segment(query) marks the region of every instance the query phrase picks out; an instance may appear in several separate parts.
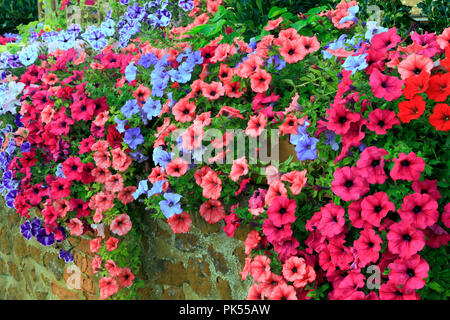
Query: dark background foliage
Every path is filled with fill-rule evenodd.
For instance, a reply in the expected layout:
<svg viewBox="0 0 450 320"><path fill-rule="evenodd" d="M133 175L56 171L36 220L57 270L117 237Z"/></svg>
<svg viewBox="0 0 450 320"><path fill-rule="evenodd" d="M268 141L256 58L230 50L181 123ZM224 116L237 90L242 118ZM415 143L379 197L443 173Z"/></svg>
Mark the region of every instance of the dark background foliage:
<svg viewBox="0 0 450 320"><path fill-rule="evenodd" d="M38 13L37 0L0 0L0 34L16 32L16 26L23 24L27 24L38 19Z"/></svg>
<svg viewBox="0 0 450 320"><path fill-rule="evenodd" d="M247 26L247 30L243 33L246 40L259 34L261 30L267 23L268 19L267 17L269 12L272 7L286 8L293 14L304 13L308 11L309 9L322 6L328 6L331 10L331 6L334 2L331 0L226 0L225 5L228 9L233 10L236 16L236 20L241 22Z"/></svg>

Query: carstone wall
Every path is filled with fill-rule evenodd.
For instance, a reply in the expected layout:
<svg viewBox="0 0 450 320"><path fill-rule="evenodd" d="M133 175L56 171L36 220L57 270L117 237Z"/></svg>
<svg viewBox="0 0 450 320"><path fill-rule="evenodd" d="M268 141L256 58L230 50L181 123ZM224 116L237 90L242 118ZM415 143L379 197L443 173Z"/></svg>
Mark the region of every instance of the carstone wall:
<svg viewBox="0 0 450 320"><path fill-rule="evenodd" d="M165 221L155 221L148 216L141 228L143 253L141 274L136 277L145 280L145 286L138 290L143 299L245 299L251 280L242 281L239 272L243 269L244 249L242 242L250 230L246 228L238 229L234 238L228 238L222 230L223 222L211 225L204 221L199 215L192 214L193 222L190 233L175 235ZM92 255L89 250L89 234L81 240L68 239L70 243L77 247L73 250L74 263L67 264L58 257L58 251L53 247L47 248L42 246L33 237L29 242L20 234L20 226L24 221L12 210L5 208L4 204L0 202L0 299L45 299L49 300L60 299L98 299L99 293L95 285L99 279L92 273L90 262ZM81 272L80 281L75 283L71 278L75 272L75 268Z"/></svg>

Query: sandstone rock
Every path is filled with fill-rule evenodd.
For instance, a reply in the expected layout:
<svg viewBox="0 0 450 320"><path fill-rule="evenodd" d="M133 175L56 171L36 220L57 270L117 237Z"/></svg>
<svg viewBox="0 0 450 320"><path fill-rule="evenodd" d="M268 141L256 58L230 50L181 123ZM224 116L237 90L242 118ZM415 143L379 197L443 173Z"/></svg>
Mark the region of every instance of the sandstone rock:
<svg viewBox="0 0 450 320"><path fill-rule="evenodd" d="M229 273L227 272L231 271L226 262L223 254L218 252L214 250L214 248L210 245L208 248L208 252L214 264L216 271L220 272L223 274Z"/></svg>
<svg viewBox="0 0 450 320"><path fill-rule="evenodd" d="M53 280L50 285L52 293L59 297L59 299L64 300L78 300L79 296L78 292L73 291L66 288L60 285Z"/></svg>
<svg viewBox="0 0 450 320"><path fill-rule="evenodd" d="M157 273L156 284L165 285L172 285L179 286L186 282L187 276L191 271L184 268L182 262L174 263L170 261L162 259L156 260Z"/></svg>
<svg viewBox="0 0 450 320"><path fill-rule="evenodd" d="M9 241L6 228L1 228L0 231L0 252L1 252L7 255L10 254L11 250L11 245Z"/></svg>
<svg viewBox="0 0 450 320"><path fill-rule="evenodd" d="M182 288L180 287L171 287L164 290L162 299L167 300L184 300L185 298L184 292Z"/></svg>
<svg viewBox="0 0 450 320"><path fill-rule="evenodd" d="M200 297L207 298L211 291L211 283L210 278L211 274L208 262L203 258L190 258L188 262L187 270L187 278L189 281L191 287Z"/></svg>
<svg viewBox="0 0 450 320"><path fill-rule="evenodd" d="M218 291L220 295L220 298L224 300L231 300L232 298L231 293L231 289L229 283L225 280L219 277L218 277L216 281L216 286Z"/></svg>

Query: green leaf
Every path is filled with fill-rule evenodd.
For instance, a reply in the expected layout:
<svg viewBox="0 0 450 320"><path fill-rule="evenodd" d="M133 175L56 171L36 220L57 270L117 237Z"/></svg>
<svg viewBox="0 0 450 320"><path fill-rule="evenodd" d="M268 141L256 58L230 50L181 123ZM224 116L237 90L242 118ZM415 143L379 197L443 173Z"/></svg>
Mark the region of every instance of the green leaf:
<svg viewBox="0 0 450 320"><path fill-rule="evenodd" d="M445 291L445 289L440 286L437 282L430 282L428 285L429 288L433 289L433 290L438 292L441 293Z"/></svg>
<svg viewBox="0 0 450 320"><path fill-rule="evenodd" d="M269 19L272 19L279 15L283 14L283 13L287 12L287 9L285 8L280 8L276 6L275 6L271 8L268 15Z"/></svg>
<svg viewBox="0 0 450 320"><path fill-rule="evenodd" d="M306 14L309 15L314 15L320 13L322 11L326 10L327 8L327 6L320 6L322 7L318 7L310 9Z"/></svg>
<svg viewBox="0 0 450 320"><path fill-rule="evenodd" d="M218 10L215 15L209 22L216 22L227 14L228 10L222 6L219 6Z"/></svg>
<svg viewBox="0 0 450 320"><path fill-rule="evenodd" d="M304 19L306 20L300 20L295 23L290 26L298 31L303 28L307 25L308 25L308 20Z"/></svg>
<svg viewBox="0 0 450 320"><path fill-rule="evenodd" d="M255 1L258 8L261 12L263 12L262 1L263 0L257 0Z"/></svg>

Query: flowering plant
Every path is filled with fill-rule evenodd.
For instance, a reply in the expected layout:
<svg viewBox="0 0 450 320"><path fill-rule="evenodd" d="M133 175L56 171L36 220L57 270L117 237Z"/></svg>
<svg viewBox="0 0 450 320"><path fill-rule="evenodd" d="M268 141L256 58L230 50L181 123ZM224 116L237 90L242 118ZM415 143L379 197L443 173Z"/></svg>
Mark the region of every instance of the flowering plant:
<svg viewBox="0 0 450 320"><path fill-rule="evenodd" d="M101 277L99 284L101 298L135 298L140 251L137 227L141 220L139 207L143 205L154 218L166 219L174 233L189 233L193 214L200 214L209 224L222 223L224 232L230 237L244 224L253 228L244 243L246 256L242 279L250 275L254 281L248 293L248 299L411 299L447 297L449 274L444 272L449 222L449 143L449 27L440 34L415 32L402 39L395 27L385 28L373 21L363 22L358 17L360 8L356 1L342 2L329 10L322 6L297 15L284 8L272 7L267 14L267 23L250 38L238 16L220 0L144 1L120 0L100 24L83 29L75 24L64 30L31 33L27 46L1 55L0 117L4 124L1 133L2 192L9 206L25 219L20 231L27 240L33 237L45 246L56 245L66 263L74 260L64 240L69 236L90 236L90 249L95 255L91 269ZM375 278L365 276L375 271Z"/></svg>

